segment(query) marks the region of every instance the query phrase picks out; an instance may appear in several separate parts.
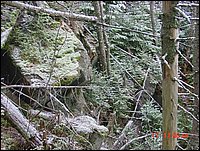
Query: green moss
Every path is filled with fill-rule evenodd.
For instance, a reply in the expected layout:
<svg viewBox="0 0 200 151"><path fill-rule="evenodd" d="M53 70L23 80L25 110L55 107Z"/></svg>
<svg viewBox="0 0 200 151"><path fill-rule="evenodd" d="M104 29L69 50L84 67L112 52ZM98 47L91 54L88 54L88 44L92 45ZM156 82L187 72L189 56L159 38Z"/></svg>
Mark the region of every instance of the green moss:
<svg viewBox="0 0 200 151"><path fill-rule="evenodd" d="M72 83L76 78L77 77L72 76L70 77L66 77L68 78L61 79L61 85L68 85Z"/></svg>
<svg viewBox="0 0 200 151"><path fill-rule="evenodd" d="M9 121L2 117L1 118L1 126L3 126L7 127L12 126Z"/></svg>
<svg viewBox="0 0 200 151"><path fill-rule="evenodd" d="M51 81L54 82L49 84L59 85L61 84L63 85L67 85L71 83L79 75L78 70L79 65L78 60L80 60L80 51L83 47L80 42L76 37L73 32L66 31L59 27L60 23L54 20L49 16L45 14L37 14L33 21L28 24L26 28L25 28L20 25L15 28L10 40L14 45L19 47L20 51L19 57L21 61L17 64L22 67L23 67L24 71L29 73L38 74L41 78L46 79L49 77L49 73L53 71ZM53 62L53 58L55 59Z"/></svg>
<svg viewBox="0 0 200 151"><path fill-rule="evenodd" d="M87 134L83 134L79 135L75 135L75 141L76 141L86 148L88 150L90 150L94 147L92 145L88 140L89 135Z"/></svg>
<svg viewBox="0 0 200 151"><path fill-rule="evenodd" d="M104 138L108 136L108 132L104 132L106 131L102 132L98 132L98 134L101 135L99 136Z"/></svg>
<svg viewBox="0 0 200 151"><path fill-rule="evenodd" d="M177 29L179 25L178 26L178 22L175 16L176 16L176 11L171 12L173 13L168 14L164 14L163 17L163 25L162 29L163 27L162 35L163 43L162 47L163 53L162 52L163 56L166 52L167 54L166 60L171 64L173 63L175 54L176 54L176 42L174 38L173 40L170 36L173 34L171 33L172 29Z"/></svg>
<svg viewBox="0 0 200 151"><path fill-rule="evenodd" d="M17 9L13 9L15 10L1 10L2 14L2 16L3 16L7 19L5 20L6 21L2 20L1 25L1 32L6 31L4 30L11 28L9 27L13 27L15 23L19 13L19 10Z"/></svg>

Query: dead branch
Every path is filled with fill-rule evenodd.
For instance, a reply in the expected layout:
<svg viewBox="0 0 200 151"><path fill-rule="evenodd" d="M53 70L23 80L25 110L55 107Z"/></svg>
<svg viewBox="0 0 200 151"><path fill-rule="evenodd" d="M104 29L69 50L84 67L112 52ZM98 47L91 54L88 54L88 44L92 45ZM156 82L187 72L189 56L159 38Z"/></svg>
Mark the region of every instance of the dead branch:
<svg viewBox="0 0 200 151"><path fill-rule="evenodd" d="M22 92L11 87L11 89L19 93L19 94L24 96L30 99L30 100L34 102L41 107L45 109L50 110L56 112L56 111L48 107L44 106L41 104L39 102L28 95ZM6 86L7 86L5 83L1 82L2 85ZM2 88L4 86L0 87Z"/></svg>
<svg viewBox="0 0 200 151"><path fill-rule="evenodd" d="M1 47L2 49L7 40L9 35L12 30L12 27L10 27L10 28L1 33Z"/></svg>
<svg viewBox="0 0 200 151"><path fill-rule="evenodd" d="M103 23L101 23L97 22L97 24L103 25L103 26L112 28L121 29L127 31L134 32L140 34L148 35L154 37L161 37L157 35L153 35L149 33L145 32L132 29L124 27L115 26Z"/></svg>
<svg viewBox="0 0 200 151"><path fill-rule="evenodd" d="M185 18L186 18L186 19L190 24L191 22L190 17L185 14L182 10L176 7L174 8L178 11L179 11L180 14Z"/></svg>
<svg viewBox="0 0 200 151"><path fill-rule="evenodd" d="M181 53L178 49L177 51L182 58L187 62L188 62L189 65L193 68L194 68L194 65Z"/></svg>
<svg viewBox="0 0 200 151"><path fill-rule="evenodd" d="M185 82L183 83L184 82L175 77L173 77L173 80L177 82L178 82L179 85L188 92L192 95L195 96L199 101L199 96L196 94L190 91L189 89L184 86L184 84L189 87L192 88L193 88L193 87L186 83Z"/></svg>
<svg viewBox="0 0 200 151"><path fill-rule="evenodd" d="M30 11L39 12L47 13L52 16L60 16L69 18L82 21L89 21L96 22L97 18L94 16L88 16L72 13L65 12L53 10L54 9L46 9L42 7L33 6L31 5L16 1L1 1L1 3L16 7L20 9L26 9Z"/></svg>
<svg viewBox="0 0 200 151"><path fill-rule="evenodd" d="M182 3L184 4L179 3L179 4L176 5L178 6L191 7L199 7L199 4L193 3L188 4L184 3L186 4Z"/></svg>
<svg viewBox="0 0 200 151"><path fill-rule="evenodd" d="M193 119L197 121L199 124L199 120L190 112L185 109L185 108L178 104L178 108L179 107L184 111L190 115L191 115Z"/></svg>
<svg viewBox="0 0 200 151"><path fill-rule="evenodd" d="M137 140L150 136L151 136L151 134L147 134L147 135L142 136L135 138L134 138L121 147L120 150L123 150L134 141Z"/></svg>
<svg viewBox="0 0 200 151"><path fill-rule="evenodd" d="M50 99L53 99L55 101L53 102L57 104L56 105L58 108L59 109L67 116L69 113L73 118L73 115L65 105L58 99L52 94L51 93L47 91L47 92L50 97Z"/></svg>
<svg viewBox="0 0 200 151"><path fill-rule="evenodd" d="M112 149L119 149L120 145L123 145L121 144L124 139L125 139L127 131L128 130L132 129L133 125L133 121L131 120L129 120L122 131L120 136L118 138L114 143L112 147Z"/></svg>
<svg viewBox="0 0 200 151"><path fill-rule="evenodd" d="M32 89L36 88L40 89L39 88L43 89L41 88L52 89L50 88L57 89L66 89L71 88L69 89L74 88L78 88L82 89L80 88L92 89L92 87L90 86L49 86L45 87L47 86L43 86L37 85L39 86L25 85L5 85L7 86L2 86L1 89L12 88L34 88Z"/></svg>
<svg viewBox="0 0 200 151"><path fill-rule="evenodd" d="M5 94L1 93L1 104L5 109L5 111L9 114L6 114L10 120L17 128L28 142L31 142L31 145L34 147L42 144L41 137L40 138L39 133L31 123L26 118L12 102Z"/></svg>

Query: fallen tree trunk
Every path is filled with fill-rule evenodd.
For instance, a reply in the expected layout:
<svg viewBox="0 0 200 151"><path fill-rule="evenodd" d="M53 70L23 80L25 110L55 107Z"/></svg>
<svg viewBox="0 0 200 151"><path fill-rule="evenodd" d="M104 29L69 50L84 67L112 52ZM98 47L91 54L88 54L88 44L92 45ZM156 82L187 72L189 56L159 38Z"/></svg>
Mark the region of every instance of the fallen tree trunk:
<svg viewBox="0 0 200 151"><path fill-rule="evenodd" d="M9 119L17 128L28 142L30 142L32 147L35 147L42 144L42 140L39 135L39 133L31 123L26 118L12 102L5 94L1 93L1 104L7 114L6 115Z"/></svg>
<svg viewBox="0 0 200 151"><path fill-rule="evenodd" d="M10 27L10 28L1 33L1 49L2 49L6 42L11 31L12 31L12 27Z"/></svg>

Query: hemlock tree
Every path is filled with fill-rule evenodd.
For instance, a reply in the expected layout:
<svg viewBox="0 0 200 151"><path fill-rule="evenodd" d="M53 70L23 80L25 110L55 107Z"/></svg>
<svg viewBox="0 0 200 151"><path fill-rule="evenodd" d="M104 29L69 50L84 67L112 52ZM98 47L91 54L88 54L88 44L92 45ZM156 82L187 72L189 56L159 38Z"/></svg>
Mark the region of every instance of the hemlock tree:
<svg viewBox="0 0 200 151"><path fill-rule="evenodd" d="M171 150L175 149L177 141L176 135L177 133L177 114L178 92L178 84L176 80L178 77L178 59L177 48L178 44L176 40L178 36L178 32L176 19L175 18L176 14L175 7L178 2L179 1L163 1L163 10L162 31L161 35L162 41L162 57L163 61L162 64L163 79L162 88L163 88L162 93L163 113L162 111L163 117L163 125L162 129L163 133L162 148L165 150Z"/></svg>
<svg viewBox="0 0 200 151"><path fill-rule="evenodd" d="M154 14L155 1L150 1L150 12L151 20L152 28L152 32L155 37L154 36L155 40L155 46L157 42L156 37L156 29L155 25L156 27L155 20L155 12Z"/></svg>

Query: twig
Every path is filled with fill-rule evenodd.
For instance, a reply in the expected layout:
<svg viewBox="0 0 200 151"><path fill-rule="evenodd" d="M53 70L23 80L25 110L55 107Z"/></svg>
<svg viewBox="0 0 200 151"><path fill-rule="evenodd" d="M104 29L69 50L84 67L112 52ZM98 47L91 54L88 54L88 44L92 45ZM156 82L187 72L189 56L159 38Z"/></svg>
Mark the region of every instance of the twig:
<svg viewBox="0 0 200 151"><path fill-rule="evenodd" d="M179 107L187 113L191 115L193 119L197 121L199 124L199 121L192 113L188 111L183 107L179 104L178 103L178 107Z"/></svg>
<svg viewBox="0 0 200 151"><path fill-rule="evenodd" d="M143 90L145 86L145 85L148 75L148 74L150 70L150 68L148 68L145 75L143 85Z"/></svg>
<svg viewBox="0 0 200 151"><path fill-rule="evenodd" d="M56 57L55 59L56 53L57 50L57 56L59 52L64 44L66 40L67 36L67 35L66 33L65 39L63 43L63 44L62 44L60 49L56 49L58 48L58 45L56 45L57 43L56 44L57 40L61 27L61 25L60 25L57 32L55 39L55 43L56 43L54 47L55 50L54 51L51 64L50 72L49 77L46 84L46 88L48 86L52 76L54 67L55 67L56 61Z"/></svg>
<svg viewBox="0 0 200 151"><path fill-rule="evenodd" d="M133 58L135 58L140 59L136 56L135 56L128 52L119 47L115 45L115 47L124 53L132 57Z"/></svg>
<svg viewBox="0 0 200 151"><path fill-rule="evenodd" d="M57 4L61 6L66 10L68 10L68 8L63 4L62 4L58 1L56 1Z"/></svg>
<svg viewBox="0 0 200 151"><path fill-rule="evenodd" d="M177 143L176 146L180 148L182 150L187 150L183 148Z"/></svg>
<svg viewBox="0 0 200 151"><path fill-rule="evenodd" d="M150 69L151 68L148 68L144 78L143 86L140 85L140 86L142 89L139 93L139 95L137 99L134 111L132 115L132 118L134 118L137 108L137 107L139 103L139 101L143 91L146 92L150 97L150 94L146 91L144 89L148 73ZM125 135L126 135L125 132L127 128L127 127L131 127L133 123L133 121L131 120L129 120L123 130L121 134L118 139L114 142L113 147L115 150L118 144L119 144L122 139L124 139Z"/></svg>
<svg viewBox="0 0 200 151"><path fill-rule="evenodd" d="M180 37L176 39L179 40L192 40L196 38L197 37L181 37L183 38Z"/></svg>
<svg viewBox="0 0 200 151"><path fill-rule="evenodd" d="M176 5L178 6L182 6L189 7L187 6L192 7L199 7L199 4L192 3L188 4L186 4L182 3L184 4L180 3Z"/></svg>
<svg viewBox="0 0 200 151"><path fill-rule="evenodd" d="M193 17L193 19L191 16L190 20L199 20L199 18L197 18Z"/></svg>
<svg viewBox="0 0 200 151"><path fill-rule="evenodd" d="M122 131L121 134L114 143L112 147L112 149L119 149L117 147L119 143L123 140L124 140L124 138L126 135L127 130L132 128L133 124L133 121L131 120L129 120Z"/></svg>
<svg viewBox="0 0 200 151"><path fill-rule="evenodd" d="M24 96L28 98L32 101L33 101L41 107L55 112L57 111L48 107L44 106L41 104L36 100L22 92L15 89L11 87L11 89L19 93L19 94ZM7 84L4 84L2 81L1 84L5 85Z"/></svg>
<svg viewBox="0 0 200 151"><path fill-rule="evenodd" d="M194 87L179 79L177 79L178 81L191 88L192 89L194 89Z"/></svg>
<svg viewBox="0 0 200 151"><path fill-rule="evenodd" d="M84 24L83 27L95 40L95 41L99 41L98 40L91 32Z"/></svg>
<svg viewBox="0 0 200 151"><path fill-rule="evenodd" d="M136 33L148 35L154 37L161 37L156 35L155 35L145 32L132 29L124 27L120 27L112 25L106 24L104 22L104 24L97 22L97 24L100 24L106 27L114 28L119 29L126 30L127 31L136 32Z"/></svg>
<svg viewBox="0 0 200 151"><path fill-rule="evenodd" d="M178 43L184 46L190 48L194 48L190 45L188 45L183 42L180 42Z"/></svg>
<svg viewBox="0 0 200 151"><path fill-rule="evenodd" d="M186 85L187 84L187 86L189 86L193 88L194 90L194 87L190 86L190 85L182 81L175 77L174 76L173 80L177 81L180 86L182 86L183 90L184 89L194 96L199 100L199 99L198 95L192 92L183 85L183 83Z"/></svg>
<svg viewBox="0 0 200 151"><path fill-rule="evenodd" d="M139 103L140 98L142 95L142 93L144 89L146 81L148 74L148 73L150 69L149 67L145 75L143 84L142 88L143 88L140 92L138 98L136 102L136 105L134 111L135 111L132 116L133 117L134 117L137 109L137 107Z"/></svg>
<svg viewBox="0 0 200 151"><path fill-rule="evenodd" d="M161 111L162 109L162 108L154 98L148 93L145 89L144 90L143 87L136 81L138 80L134 80L136 79L127 71L115 57L111 54L110 55L119 65L126 73L139 87L148 95L151 99L155 101L156 104L160 107L161 107Z"/></svg>
<svg viewBox="0 0 200 151"><path fill-rule="evenodd" d="M134 141L137 140L147 137L153 135L151 134L146 134L148 135L141 136L133 139L128 142L119 149L122 150L123 150Z"/></svg>
<svg viewBox="0 0 200 151"><path fill-rule="evenodd" d="M189 95L190 95L190 93L178 93L179 96L184 95L182 96Z"/></svg>
<svg viewBox="0 0 200 151"><path fill-rule="evenodd" d="M68 89L78 88L82 89L83 88L88 89L92 89L92 87L90 86L50 86L50 85L46 87L47 86L38 86L24 85L5 85L7 86L2 86L1 89L14 88L31 88L35 89L36 88L41 89L39 88L43 89L42 88L52 89L50 88L57 89L67 89L70 88Z"/></svg>
<svg viewBox="0 0 200 151"><path fill-rule="evenodd" d="M179 11L182 16L185 17L188 22L191 23L190 18L191 17L189 17L180 9L176 7L174 8Z"/></svg>
<svg viewBox="0 0 200 151"><path fill-rule="evenodd" d="M61 106L60 110L61 108L61 112L62 110L67 116L68 112L72 117L74 117L72 113L73 112L70 112L68 108L59 100L52 94L49 92L48 93L51 99L52 97L54 100L55 101L59 104L58 107Z"/></svg>
<svg viewBox="0 0 200 151"><path fill-rule="evenodd" d="M132 79L141 89L142 87L131 75L121 64L111 53L110 55L119 65Z"/></svg>
<svg viewBox="0 0 200 151"><path fill-rule="evenodd" d="M199 135L198 134L186 133L178 133L182 135L188 134L186 135L191 136L199 137Z"/></svg>
<svg viewBox="0 0 200 151"><path fill-rule="evenodd" d="M4 93L1 93L1 104L5 109L8 114L7 113L8 118L9 118L16 128L18 128L20 132L29 143L30 140L32 147L36 147L37 146L42 145L42 140L39 134L39 133L33 125L19 110L11 101Z"/></svg>

